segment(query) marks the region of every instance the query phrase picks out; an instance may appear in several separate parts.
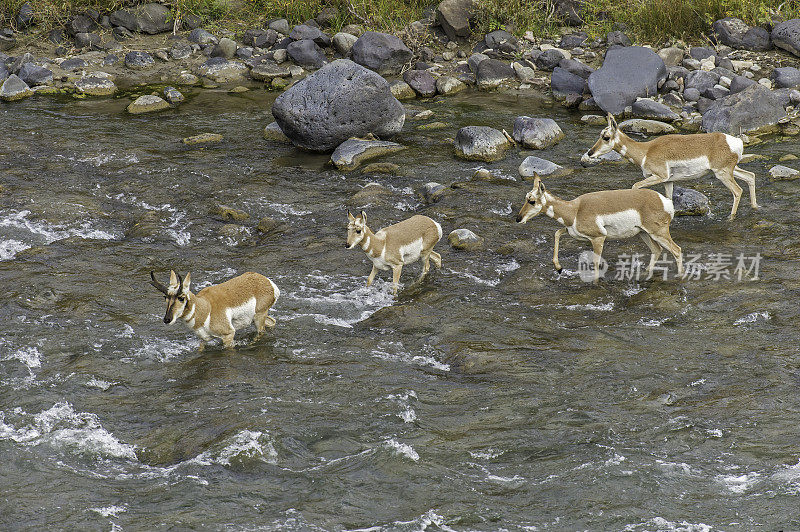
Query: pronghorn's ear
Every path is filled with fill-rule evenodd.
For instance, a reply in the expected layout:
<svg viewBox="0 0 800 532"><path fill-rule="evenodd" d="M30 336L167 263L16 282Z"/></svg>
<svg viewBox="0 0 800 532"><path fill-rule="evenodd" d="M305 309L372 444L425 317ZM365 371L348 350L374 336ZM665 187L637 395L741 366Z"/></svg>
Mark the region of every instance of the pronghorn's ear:
<svg viewBox="0 0 800 532"><path fill-rule="evenodd" d="M183 280L181 287L183 292L185 293L189 291L189 289L191 281L191 276L190 272L187 272L186 276Z"/></svg>
<svg viewBox="0 0 800 532"><path fill-rule="evenodd" d="M170 286L175 286L179 284L178 278L175 271L174 270L170 270Z"/></svg>
<svg viewBox="0 0 800 532"><path fill-rule="evenodd" d="M538 186L539 192L542 196L546 191L545 186L543 182L539 181Z"/></svg>
<svg viewBox="0 0 800 532"><path fill-rule="evenodd" d="M361 220L362 218L362 223L366 224L367 218L366 212L362 210L360 214Z"/></svg>
<svg viewBox="0 0 800 532"><path fill-rule="evenodd" d="M616 130L618 126L616 121L614 117L611 113L608 113L607 116L608 125L612 128Z"/></svg>
<svg viewBox="0 0 800 532"><path fill-rule="evenodd" d="M349 221L353 221L356 219L348 209L348 213L347 211Z"/></svg>

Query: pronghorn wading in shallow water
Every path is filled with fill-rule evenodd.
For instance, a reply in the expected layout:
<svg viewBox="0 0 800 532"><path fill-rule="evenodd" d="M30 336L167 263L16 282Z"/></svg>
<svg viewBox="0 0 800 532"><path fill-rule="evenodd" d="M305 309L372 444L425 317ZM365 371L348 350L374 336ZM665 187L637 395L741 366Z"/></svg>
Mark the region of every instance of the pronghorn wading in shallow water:
<svg viewBox="0 0 800 532"><path fill-rule="evenodd" d="M393 292L396 297L402 267L422 259L423 265L420 279L426 275L429 270L429 259L433 260L437 268L441 268L441 256L432 249L442 236L442 230L439 224L427 216L417 215L393 225L383 228L374 234L367 226L367 217L364 211L354 217L348 210L348 229L346 247L351 249L359 245L374 264L367 280L367 286L371 286L378 271L391 268L393 272Z"/></svg>
<svg viewBox="0 0 800 532"><path fill-rule="evenodd" d="M572 200L563 200L548 192L538 176L534 181L533 189L526 195L526 200L517 217L517 222L523 224L544 210L545 214L565 226L555 233L553 262L557 271L561 271L558 255L560 237L567 231L574 239L591 241L594 253L595 283L599 278L599 262L606 239L626 239L639 234L651 250L651 257L648 269L650 275L657 259L665 247L675 258L679 275L683 272L681 248L672 240L669 229L674 214L673 201L650 189L629 189L600 191L584 194Z"/></svg>
<svg viewBox="0 0 800 532"><path fill-rule="evenodd" d="M164 323L173 324L179 317L206 342L215 337L222 339L224 347L232 347L236 330L246 327L255 321L258 339L267 326L274 328L276 321L267 314L278 298L280 293L278 287L268 278L258 273L248 272L220 284L207 287L194 294L190 290L191 274L187 273L185 279L171 270L169 286L165 286L156 280L151 270L151 284L164 294L167 305L166 313L163 319ZM201 344L201 351L205 344Z"/></svg>
<svg viewBox="0 0 800 532"><path fill-rule="evenodd" d="M584 161L593 159L614 150L641 168L645 179L635 183L632 188L641 188L664 183L667 197L672 198L673 182L700 177L710 170L733 193L734 199L729 219L735 217L742 194L742 189L736 181L738 178L748 184L752 209L757 207L755 185L755 174L742 169L737 166L743 155L743 140L720 132L682 135L674 134L663 135L647 142L638 142L633 140L620 130L613 116L608 113L608 127L603 129L598 140L582 157Z"/></svg>

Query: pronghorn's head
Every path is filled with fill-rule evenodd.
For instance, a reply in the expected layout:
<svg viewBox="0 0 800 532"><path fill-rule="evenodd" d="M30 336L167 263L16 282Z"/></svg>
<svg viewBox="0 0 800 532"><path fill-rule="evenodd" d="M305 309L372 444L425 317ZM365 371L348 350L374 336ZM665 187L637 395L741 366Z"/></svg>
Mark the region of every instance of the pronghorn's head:
<svg viewBox="0 0 800 532"><path fill-rule="evenodd" d="M587 159L593 159L601 156L614 150L619 140L620 131L616 121L609 112L607 116L608 125L601 132L600 136L594 145L583 155L582 159L585 163Z"/></svg>
<svg viewBox="0 0 800 532"><path fill-rule="evenodd" d="M367 230L366 222L367 218L366 213L362 210L359 215L354 217L348 210L348 229L346 246L348 249L352 249L362 241L366 235L366 228Z"/></svg>
<svg viewBox="0 0 800 532"><path fill-rule="evenodd" d="M173 270L170 271L170 282L169 286L165 286L156 280L153 271L150 272L152 285L164 294L167 306L165 315L163 319L164 323L168 324L172 324L183 314L189 298L189 290L191 279L190 272L183 278Z"/></svg>
<svg viewBox="0 0 800 532"><path fill-rule="evenodd" d="M526 201L518 214L516 219L517 223L523 224L527 222L530 218L534 217L540 213L543 207L545 191L544 185L538 177L534 181L533 188L526 196Z"/></svg>

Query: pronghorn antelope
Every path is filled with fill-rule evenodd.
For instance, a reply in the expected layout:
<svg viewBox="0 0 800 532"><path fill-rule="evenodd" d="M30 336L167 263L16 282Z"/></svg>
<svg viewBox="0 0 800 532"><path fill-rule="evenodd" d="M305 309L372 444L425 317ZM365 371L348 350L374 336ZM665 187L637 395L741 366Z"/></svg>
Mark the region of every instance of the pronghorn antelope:
<svg viewBox="0 0 800 532"><path fill-rule="evenodd" d="M374 234L367 226L367 217L364 211L354 217L348 210L348 230L346 248L351 249L359 245L374 264L367 280L367 287L372 284L378 271L391 268L393 272L393 292L396 297L402 266L416 262L421 258L423 263L421 278L425 276L429 270L429 259L433 260L437 268L441 268L441 256L432 249L442 236L441 226L429 217L417 215L393 225L383 228Z"/></svg>
<svg viewBox="0 0 800 532"><path fill-rule="evenodd" d="M258 273L248 272L220 284L207 287L194 294L190 290L191 274L187 273L185 279L171 270L169 286L165 286L156 280L153 271L150 272L152 285L164 294L167 305L166 313L163 319L164 323L172 325L179 317L206 342L215 337L222 339L224 347L232 347L236 330L243 328L255 322L257 330L257 338L262 334L266 326L274 327L276 322L267 313L281 295L278 287L268 278ZM200 351L205 346L201 343Z"/></svg>
<svg viewBox="0 0 800 532"><path fill-rule="evenodd" d="M752 209L758 208L755 189L755 174L742 169L737 166L743 155L743 140L720 132L684 135L670 134L661 136L647 142L638 142L633 140L620 130L613 116L608 113L608 127L603 129L598 140L582 157L583 162L615 150L630 161L641 167L645 179L635 183L632 188L641 188L664 183L667 197L672 198L673 182L702 176L709 170L730 190L734 197L730 220L735 217L742 194L742 189L734 178L739 179L748 184Z"/></svg>
<svg viewBox="0 0 800 532"><path fill-rule="evenodd" d="M651 257L647 272L651 274L657 259L665 247L675 258L679 275L683 272L681 248L671 239L669 227L674 215L674 208L671 200L650 189L629 189L600 191L584 194L572 200L563 200L548 192L538 176L534 182L533 188L526 196L526 200L517 217L517 222L523 224L544 210L545 214L565 226L555 233L553 262L557 271L561 271L558 255L560 237L567 231L574 239L590 241L593 247L595 282L599 280L599 262L606 239L626 239L639 234L651 250Z"/></svg>

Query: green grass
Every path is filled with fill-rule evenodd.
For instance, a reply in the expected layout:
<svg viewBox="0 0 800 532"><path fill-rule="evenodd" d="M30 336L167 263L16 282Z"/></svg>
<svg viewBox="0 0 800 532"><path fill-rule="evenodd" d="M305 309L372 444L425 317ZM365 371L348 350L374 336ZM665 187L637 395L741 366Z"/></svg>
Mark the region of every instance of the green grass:
<svg viewBox="0 0 800 532"><path fill-rule="evenodd" d="M800 18L800 3L796 0L627 0L586 0L584 30L595 36L602 36L617 23L625 23L629 34L640 42L659 44L676 38L698 43L707 34L713 21L726 16L736 16L755 26L769 23L772 16L778 14L785 18ZM349 23L361 24L368 29L397 32L415 20L422 19L426 11L437 4L439 0L172 0L172 9L181 16L190 13L201 17L206 25L216 28L239 29L244 26L257 24L273 18L287 18L292 25L315 17L324 7L334 7L337 12L333 26L334 31ZM552 12L552 0L478 0L479 7L475 22L476 35L503 28L520 35L530 30L537 37L553 36L562 30ZM92 8L104 13L123 7L142 3L146 0L31 0L40 29L44 30L63 24L71 15ZM8 25L24 0L0 0L0 25Z"/></svg>

